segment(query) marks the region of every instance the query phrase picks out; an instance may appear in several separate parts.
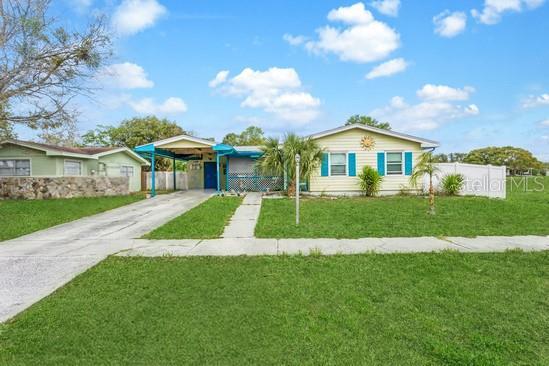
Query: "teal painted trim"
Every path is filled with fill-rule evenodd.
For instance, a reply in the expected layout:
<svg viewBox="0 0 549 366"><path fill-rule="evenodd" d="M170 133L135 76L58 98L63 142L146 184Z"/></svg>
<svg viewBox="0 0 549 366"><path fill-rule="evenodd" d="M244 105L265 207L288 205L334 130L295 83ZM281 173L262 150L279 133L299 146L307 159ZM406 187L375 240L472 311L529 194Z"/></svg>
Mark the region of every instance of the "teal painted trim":
<svg viewBox="0 0 549 366"><path fill-rule="evenodd" d="M140 152L154 152L155 150L155 148L153 144L151 144L153 143L141 146L134 148L134 151L139 153Z"/></svg>
<svg viewBox="0 0 549 366"><path fill-rule="evenodd" d="M226 191L229 191L229 156L227 156L226 159Z"/></svg>
<svg viewBox="0 0 549 366"><path fill-rule="evenodd" d="M220 174L219 170L220 158L220 154L216 154L216 170L217 188L217 192L220 192Z"/></svg>
<svg viewBox="0 0 549 366"><path fill-rule="evenodd" d="M405 167L405 175L409 176L412 174L413 166L413 157L412 152L406 152L404 153Z"/></svg>
<svg viewBox="0 0 549 366"><path fill-rule="evenodd" d="M378 152L377 155L377 169L380 176L384 176L385 174L385 152Z"/></svg>
<svg viewBox="0 0 549 366"><path fill-rule="evenodd" d="M329 171L328 160L329 158L328 153L324 153L322 154L321 169L321 176L325 177L328 176Z"/></svg>
<svg viewBox="0 0 549 366"><path fill-rule="evenodd" d="M354 153L348 153L348 156L349 176L356 176L356 154Z"/></svg>
<svg viewBox="0 0 549 366"><path fill-rule="evenodd" d="M174 156L173 161L173 190L175 191L177 189L176 186L176 160Z"/></svg>
<svg viewBox="0 0 549 366"><path fill-rule="evenodd" d="M155 177L155 152L153 151L152 150L151 157L151 196L154 197L156 196Z"/></svg>

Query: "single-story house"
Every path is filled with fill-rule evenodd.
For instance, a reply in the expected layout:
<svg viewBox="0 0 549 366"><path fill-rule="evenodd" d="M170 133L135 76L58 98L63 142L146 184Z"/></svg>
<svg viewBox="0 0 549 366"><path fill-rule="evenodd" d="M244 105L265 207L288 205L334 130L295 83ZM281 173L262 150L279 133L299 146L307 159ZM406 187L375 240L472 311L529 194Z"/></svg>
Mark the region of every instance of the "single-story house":
<svg viewBox="0 0 549 366"><path fill-rule="evenodd" d="M12 139L0 142L0 177L43 177L108 176L116 177L121 176L129 177L129 191L141 191L141 167L150 163L127 147L64 147L53 145Z"/></svg>
<svg viewBox="0 0 549 366"><path fill-rule="evenodd" d="M358 175L366 164L374 168L384 177L381 188L381 194L393 194L409 187L409 177L420 154L426 150L432 150L439 146L438 142L389 130L381 129L359 124L353 124L317 133L309 136L320 144L324 151L321 164L308 183L308 190L314 194L356 194L360 192ZM170 158L174 160L188 160L188 180L190 189L215 189L219 191L262 191L283 189L284 177L266 176L256 170L255 161L263 154L258 146L232 146L187 135L181 135L137 147L135 151L153 161L157 157Z"/></svg>

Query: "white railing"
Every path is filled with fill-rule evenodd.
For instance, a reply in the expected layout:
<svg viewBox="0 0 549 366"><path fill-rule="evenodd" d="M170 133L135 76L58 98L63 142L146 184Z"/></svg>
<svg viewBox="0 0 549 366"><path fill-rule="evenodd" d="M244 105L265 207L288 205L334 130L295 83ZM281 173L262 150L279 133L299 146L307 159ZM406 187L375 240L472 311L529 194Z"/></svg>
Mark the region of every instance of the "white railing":
<svg viewBox="0 0 549 366"><path fill-rule="evenodd" d="M173 172L169 171L156 171L155 174L155 190L173 190ZM176 172L176 186L177 190L187 190L188 186L187 173L185 172ZM150 191L152 182L151 178L152 172L143 172L144 177L143 186L147 188L145 189Z"/></svg>
<svg viewBox="0 0 549 366"><path fill-rule="evenodd" d="M440 163L436 164L440 171L437 176L433 180L435 189L439 190L440 182L445 175L452 174L459 174L463 175L465 179L465 183L459 195L467 195L484 196L492 198L506 198L506 166L481 165L460 163ZM424 189L428 188L428 176L423 178Z"/></svg>

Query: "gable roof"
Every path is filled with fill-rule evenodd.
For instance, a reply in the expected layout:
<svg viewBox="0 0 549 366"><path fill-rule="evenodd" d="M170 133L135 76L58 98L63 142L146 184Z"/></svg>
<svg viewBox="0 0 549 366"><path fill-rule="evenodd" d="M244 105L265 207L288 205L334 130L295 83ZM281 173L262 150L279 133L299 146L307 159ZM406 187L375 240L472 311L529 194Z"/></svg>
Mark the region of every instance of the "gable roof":
<svg viewBox="0 0 549 366"><path fill-rule="evenodd" d="M216 142L211 140L205 139L184 134L182 135L174 136L169 138L141 145L135 147L138 148L151 145L156 147L176 142L184 140L185 141L189 141L198 143L203 144L209 146L215 146Z"/></svg>
<svg viewBox="0 0 549 366"><path fill-rule="evenodd" d="M88 159L98 159L99 157L116 153L123 152L129 155L143 165L151 165L148 161L137 154L127 147L67 147L35 142L12 139L10 139L0 142L0 146L8 143L33 149L39 150L44 152L49 156L65 156Z"/></svg>
<svg viewBox="0 0 549 366"><path fill-rule="evenodd" d="M354 123L356 124L351 124L313 134L308 136L313 139L316 139L335 134L357 128L365 131L372 132L376 133L406 140L420 143L422 148L435 148L439 146L439 142L414 136L390 130L382 129L362 124Z"/></svg>

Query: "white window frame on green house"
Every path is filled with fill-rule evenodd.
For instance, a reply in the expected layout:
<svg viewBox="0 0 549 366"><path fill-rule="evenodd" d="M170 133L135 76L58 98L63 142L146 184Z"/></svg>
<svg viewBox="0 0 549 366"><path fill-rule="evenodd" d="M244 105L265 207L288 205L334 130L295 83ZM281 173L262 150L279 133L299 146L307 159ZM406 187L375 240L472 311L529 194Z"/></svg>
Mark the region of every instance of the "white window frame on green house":
<svg viewBox="0 0 549 366"><path fill-rule="evenodd" d="M28 177L32 176L32 163L31 158L2 158L1 157L0 162L5 161L13 161L14 165L13 170L14 174L10 175L3 175L0 171L0 177ZM28 161L28 174L23 175L19 174L15 174L17 169L17 165L16 162L19 161Z"/></svg>
<svg viewBox="0 0 549 366"><path fill-rule="evenodd" d="M82 176L83 174L83 170L82 161L71 159L64 159L63 172L63 176ZM79 174L67 174L66 168L66 164L69 163L78 163L79 165Z"/></svg>
<svg viewBox="0 0 549 366"><path fill-rule="evenodd" d="M405 160L404 151L386 151L385 154L385 175L388 176L404 176L405 174ZM388 154L400 154L401 158L400 165L400 172L396 173L390 173L389 168L388 170L389 165L396 165L399 163L389 163L389 158Z"/></svg>
<svg viewBox="0 0 549 366"><path fill-rule="evenodd" d="M338 151L332 151L328 152L328 168L329 172L328 176L339 177L343 177L348 176L349 172L348 161L348 152ZM333 174L332 171L332 155L334 154L341 155L345 156L344 160L344 164L337 164L337 166L341 166L343 165L345 170L343 174Z"/></svg>
<svg viewBox="0 0 549 366"><path fill-rule="evenodd" d="M120 168L120 176L129 177L133 177L135 173L134 172L134 166L128 165L121 165ZM128 173L132 172L131 173L131 174Z"/></svg>

